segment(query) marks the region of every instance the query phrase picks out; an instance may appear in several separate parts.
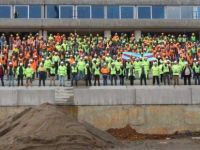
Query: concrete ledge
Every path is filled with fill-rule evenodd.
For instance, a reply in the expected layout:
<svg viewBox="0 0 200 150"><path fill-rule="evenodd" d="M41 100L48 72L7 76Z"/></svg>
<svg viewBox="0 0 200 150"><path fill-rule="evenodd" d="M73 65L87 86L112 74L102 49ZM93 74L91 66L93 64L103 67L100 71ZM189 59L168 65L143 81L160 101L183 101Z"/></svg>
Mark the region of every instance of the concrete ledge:
<svg viewBox="0 0 200 150"><path fill-rule="evenodd" d="M136 89L136 104L172 104L191 104L191 89L189 88L183 88L179 87L175 88L172 87L168 88L164 88L158 87L155 89Z"/></svg>
<svg viewBox="0 0 200 150"><path fill-rule="evenodd" d="M33 105L37 105L45 103L54 103L55 99L55 90L18 90L18 105L23 106Z"/></svg>
<svg viewBox="0 0 200 150"><path fill-rule="evenodd" d="M175 87L171 86L130 86L124 87L126 86L120 87L121 86L115 87L107 87L101 86L103 87L96 87L81 89L83 88L75 89L74 98L75 105L97 105L95 106L102 105L106 106L115 105L187 105L200 104L200 97L199 90L200 92L200 87L196 86L179 86Z"/></svg>
<svg viewBox="0 0 200 150"><path fill-rule="evenodd" d="M76 89L74 95L74 101L75 105L108 105L106 106L113 105L131 105L135 104L135 94L133 90L125 88L126 87L103 87L97 88L93 87L95 88L83 89Z"/></svg>
<svg viewBox="0 0 200 150"><path fill-rule="evenodd" d="M10 88L4 87L6 88L0 88L0 106L32 106L39 105L43 103L48 103L46 102L53 104L55 103L55 89L51 89L45 88L47 89L41 88Z"/></svg>

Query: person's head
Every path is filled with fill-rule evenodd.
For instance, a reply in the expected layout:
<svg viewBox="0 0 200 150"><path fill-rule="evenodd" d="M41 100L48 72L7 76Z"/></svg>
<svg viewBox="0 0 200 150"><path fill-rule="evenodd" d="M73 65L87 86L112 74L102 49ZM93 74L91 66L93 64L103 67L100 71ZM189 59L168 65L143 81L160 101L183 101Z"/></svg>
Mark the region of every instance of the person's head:
<svg viewBox="0 0 200 150"><path fill-rule="evenodd" d="M64 64L63 60L61 63L62 67Z"/></svg>
<svg viewBox="0 0 200 150"><path fill-rule="evenodd" d="M20 66L23 66L23 63L20 63Z"/></svg>
<svg viewBox="0 0 200 150"><path fill-rule="evenodd" d="M31 67L31 64L29 62L28 67Z"/></svg>
<svg viewBox="0 0 200 150"><path fill-rule="evenodd" d="M40 63L40 67L43 67L43 63Z"/></svg>
<svg viewBox="0 0 200 150"><path fill-rule="evenodd" d="M0 63L0 66L2 66L2 63Z"/></svg>

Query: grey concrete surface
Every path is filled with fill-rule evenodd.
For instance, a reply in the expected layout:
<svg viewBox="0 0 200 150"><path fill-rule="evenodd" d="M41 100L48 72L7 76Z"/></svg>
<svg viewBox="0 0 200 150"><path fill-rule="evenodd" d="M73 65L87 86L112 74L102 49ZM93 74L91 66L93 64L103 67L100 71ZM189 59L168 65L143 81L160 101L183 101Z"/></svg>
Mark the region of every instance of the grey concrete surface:
<svg viewBox="0 0 200 150"><path fill-rule="evenodd" d="M74 99L75 106L76 105L101 105L131 105L135 104L135 95L134 91L130 89L126 89L125 87L117 87L119 88L113 87L101 87L99 88L80 89L75 90Z"/></svg>
<svg viewBox="0 0 200 150"><path fill-rule="evenodd" d="M1 0L0 3L1 4L123 4L130 5L128 4L135 5L171 5L200 5L200 1L198 0L66 0L68 1L64 0Z"/></svg>
<svg viewBox="0 0 200 150"><path fill-rule="evenodd" d="M121 30L153 30L159 30L164 29L173 31L182 30L192 30L197 29L199 28L200 20L196 20L188 19L190 20L164 19L153 19L155 20L143 19L124 20L116 19L64 19L0 19L0 29L30 29L35 30L44 29L48 30L49 29L64 30L81 29L88 30L88 29L92 30L96 30L96 29L104 31L105 30L112 30L116 29Z"/></svg>
<svg viewBox="0 0 200 150"><path fill-rule="evenodd" d="M200 148L200 141L199 139L195 140L191 139L193 138L191 135L191 137L175 139L171 139L157 140L144 140L129 142L128 141L124 142L125 146L123 147L121 147L109 149L107 150L199 150Z"/></svg>
<svg viewBox="0 0 200 150"><path fill-rule="evenodd" d="M159 88L154 89L156 88L140 89L136 89L136 104L146 105L151 104L151 105L154 104L192 104L191 94L191 90L192 91L190 87L157 87Z"/></svg>
<svg viewBox="0 0 200 150"><path fill-rule="evenodd" d="M145 86L121 86L123 87L118 86L117 88L111 87L101 87L83 88L79 88L74 90L74 104L77 105L102 105L106 106L115 105L184 105L186 104L191 105L196 104L200 104L199 99L200 93L199 95L200 87L198 86Z"/></svg>

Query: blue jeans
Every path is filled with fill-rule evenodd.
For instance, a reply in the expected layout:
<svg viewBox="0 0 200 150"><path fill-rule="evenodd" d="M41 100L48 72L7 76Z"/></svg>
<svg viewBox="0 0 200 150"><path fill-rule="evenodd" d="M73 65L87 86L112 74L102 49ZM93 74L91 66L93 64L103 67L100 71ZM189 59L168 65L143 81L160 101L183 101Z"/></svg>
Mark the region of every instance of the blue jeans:
<svg viewBox="0 0 200 150"><path fill-rule="evenodd" d="M59 76L60 86L65 86L65 76Z"/></svg>
<svg viewBox="0 0 200 150"><path fill-rule="evenodd" d="M200 85L200 75L196 74L195 76L194 74L195 85Z"/></svg>
<svg viewBox="0 0 200 150"><path fill-rule="evenodd" d="M103 85L107 85L107 79L108 75L103 75Z"/></svg>
<svg viewBox="0 0 200 150"><path fill-rule="evenodd" d="M14 75L8 75L9 86L14 86Z"/></svg>
<svg viewBox="0 0 200 150"><path fill-rule="evenodd" d="M79 71L78 74L78 80L79 80L83 79L84 75L84 71Z"/></svg>

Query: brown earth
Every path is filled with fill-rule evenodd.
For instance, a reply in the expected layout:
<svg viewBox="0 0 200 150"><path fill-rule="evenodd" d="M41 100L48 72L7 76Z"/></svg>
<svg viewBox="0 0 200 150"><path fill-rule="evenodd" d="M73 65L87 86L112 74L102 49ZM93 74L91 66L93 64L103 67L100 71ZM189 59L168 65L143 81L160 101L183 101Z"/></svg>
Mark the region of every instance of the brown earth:
<svg viewBox="0 0 200 150"><path fill-rule="evenodd" d="M168 135L162 134L143 134L136 132L137 131L129 126L131 125L127 125L126 127L118 129L110 129L106 131L111 134L113 136L120 140L136 141L141 140L155 140L172 139L185 138L195 136L200 136L200 132L192 132L186 131L180 132L176 132L173 134Z"/></svg>
<svg viewBox="0 0 200 150"><path fill-rule="evenodd" d="M69 115L65 113L55 106L49 105L44 103L43 105L33 108L26 109L26 110L19 114L17 114L6 119L0 123L0 150L88 150L105 149L112 148L120 144L117 140L109 134L100 130L95 128L87 123L80 123Z"/></svg>

